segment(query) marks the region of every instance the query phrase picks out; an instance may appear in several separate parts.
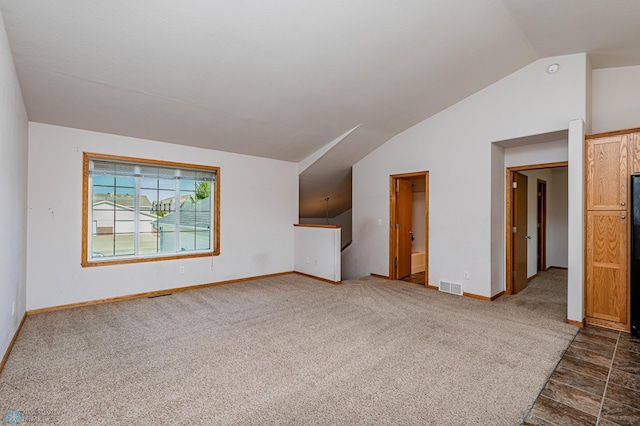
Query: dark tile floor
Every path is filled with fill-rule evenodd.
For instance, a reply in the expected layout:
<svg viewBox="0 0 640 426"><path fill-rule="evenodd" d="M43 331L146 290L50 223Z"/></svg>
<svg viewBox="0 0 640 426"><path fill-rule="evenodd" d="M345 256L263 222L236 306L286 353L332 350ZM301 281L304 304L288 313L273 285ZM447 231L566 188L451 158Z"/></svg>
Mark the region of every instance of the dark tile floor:
<svg viewBox="0 0 640 426"><path fill-rule="evenodd" d="M567 350L530 411L523 421L523 425L640 425L640 339L633 337L627 333L614 331L591 326L587 326L580 330Z"/></svg>

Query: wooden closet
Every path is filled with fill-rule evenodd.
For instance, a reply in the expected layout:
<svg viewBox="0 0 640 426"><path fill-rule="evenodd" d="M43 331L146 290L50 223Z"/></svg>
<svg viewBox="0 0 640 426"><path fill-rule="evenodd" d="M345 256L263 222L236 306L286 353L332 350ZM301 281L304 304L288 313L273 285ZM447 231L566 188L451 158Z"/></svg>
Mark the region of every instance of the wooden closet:
<svg viewBox="0 0 640 426"><path fill-rule="evenodd" d="M586 224L585 241L586 245L585 278L585 321L589 323L629 332L629 287L630 211L629 184L631 174L640 174L640 129L631 130L586 136Z"/></svg>

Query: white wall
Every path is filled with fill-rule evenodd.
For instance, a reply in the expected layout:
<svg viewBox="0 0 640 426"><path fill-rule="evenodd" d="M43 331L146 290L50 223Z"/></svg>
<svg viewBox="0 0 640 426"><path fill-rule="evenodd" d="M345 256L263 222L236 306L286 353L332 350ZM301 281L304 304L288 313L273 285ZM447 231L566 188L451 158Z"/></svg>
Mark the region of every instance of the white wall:
<svg viewBox="0 0 640 426"><path fill-rule="evenodd" d="M504 212L501 214L499 210L502 206L506 211L505 198L505 149L494 143L491 146L491 238L491 293L496 294L503 290L506 265L506 248L504 238L506 238L504 231L506 224L506 217ZM502 182L502 186L498 183Z"/></svg>
<svg viewBox="0 0 640 426"><path fill-rule="evenodd" d="M27 283L27 310L158 290L289 271L293 270L293 224L297 221L298 199L297 163L293 163L139 139L35 123L29 123L29 199ZM179 162L220 166L221 256L84 268L80 266L81 244L82 151ZM185 267L184 274L178 274L180 265Z"/></svg>
<svg viewBox="0 0 640 426"><path fill-rule="evenodd" d="M568 249L568 274L567 319L580 322L584 320L584 248L584 164L584 139L587 126L583 119L576 119L569 122L568 143L568 159L569 163L568 172L568 237L567 241Z"/></svg>
<svg viewBox="0 0 640 426"><path fill-rule="evenodd" d="M426 225L425 221L426 211L426 192L412 192L412 230L414 233L414 240L411 246L412 251L417 251L424 252L426 245Z"/></svg>
<svg viewBox="0 0 640 426"><path fill-rule="evenodd" d="M26 310L26 259L27 247L26 243L27 225L27 168L28 122L27 115L3 23L2 15L0 10L0 182L0 198L4 203L2 211L2 223L0 227L0 360L4 355ZM16 307L12 315L12 306Z"/></svg>
<svg viewBox="0 0 640 426"><path fill-rule="evenodd" d="M341 282L341 261L340 228L330 228L316 227L296 226L294 230L294 247L295 251L294 264L295 271L321 278L334 282Z"/></svg>
<svg viewBox="0 0 640 426"><path fill-rule="evenodd" d="M593 70L592 75L592 132L597 133L631 128L640 127L640 66L614 68Z"/></svg>
<svg viewBox="0 0 640 426"><path fill-rule="evenodd" d="M568 141L566 139L550 142L512 147L507 147L504 152L505 160L505 167L515 167L529 165L553 163L557 162L568 161Z"/></svg>
<svg viewBox="0 0 640 426"><path fill-rule="evenodd" d="M548 205L547 219L548 223L547 231L549 236L547 247L547 267L553 266L567 268L568 264L568 170L567 168L551 169L552 179L552 187L547 191Z"/></svg>
<svg viewBox="0 0 640 426"><path fill-rule="evenodd" d="M343 247L349 243L352 239L352 209L348 209L348 210L333 218L329 218L328 224L333 225L341 226L341 247ZM320 225L327 224L327 218L300 218L298 223L305 224L318 224Z"/></svg>
<svg viewBox="0 0 640 426"><path fill-rule="evenodd" d="M430 231L429 284L437 283L441 278L463 282L463 271L470 271L470 280L464 280L464 291L485 296L491 296L504 289L504 279L493 283L504 263L504 164L499 160L500 148L492 146L492 142L568 129L572 119L584 120L586 113L586 55L581 54L539 60L394 137L353 167L353 251L343 267L345 278L375 274L388 275L389 195L388 183L389 175L424 170L430 171ZM561 72L551 75L546 72L546 67L553 62L561 63ZM576 182L571 191L583 192L582 182ZM583 142L570 137L570 144Z"/></svg>

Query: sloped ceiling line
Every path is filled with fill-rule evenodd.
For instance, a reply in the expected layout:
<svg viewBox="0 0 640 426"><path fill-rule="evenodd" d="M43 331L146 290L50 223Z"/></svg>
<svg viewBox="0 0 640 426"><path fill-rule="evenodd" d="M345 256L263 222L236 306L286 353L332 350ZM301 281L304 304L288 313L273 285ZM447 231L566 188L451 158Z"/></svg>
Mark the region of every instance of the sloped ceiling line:
<svg viewBox="0 0 640 426"><path fill-rule="evenodd" d="M322 158L329 151L345 139L359 127L360 127L360 124L350 130L346 132L311 155L298 163L298 174L301 174L311 166Z"/></svg>

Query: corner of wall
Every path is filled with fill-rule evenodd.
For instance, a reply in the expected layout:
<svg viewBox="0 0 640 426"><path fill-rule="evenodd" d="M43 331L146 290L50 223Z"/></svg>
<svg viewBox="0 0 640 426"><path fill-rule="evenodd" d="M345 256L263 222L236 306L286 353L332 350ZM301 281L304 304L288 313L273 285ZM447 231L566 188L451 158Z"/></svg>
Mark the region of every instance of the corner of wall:
<svg viewBox="0 0 640 426"><path fill-rule="evenodd" d="M491 146L491 255L491 295L497 294L501 291L505 290L505 279L504 275L505 269L505 179L505 165L504 148L494 143Z"/></svg>
<svg viewBox="0 0 640 426"><path fill-rule="evenodd" d="M0 245L12 249L2 251L0 257L0 341L0 354L4 354L9 347L26 310L27 194L28 130L28 118L3 22L2 12L0 10L0 141L0 179L7 184L0 186L0 199L10 200L12 207L3 212L3 225L0 229Z"/></svg>
<svg viewBox="0 0 640 426"><path fill-rule="evenodd" d="M592 77L593 71L589 56L590 55L586 55L586 83L585 92L586 96L585 101L585 122L586 126L585 129L587 134L591 133L592 129L592 111L593 107L592 86Z"/></svg>
<svg viewBox="0 0 640 426"><path fill-rule="evenodd" d="M568 183L568 214L569 218L568 231L568 285L567 316L569 320L581 322L584 318L584 222L584 140L586 125L582 119L576 119L569 122L569 160Z"/></svg>

